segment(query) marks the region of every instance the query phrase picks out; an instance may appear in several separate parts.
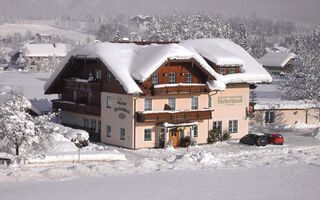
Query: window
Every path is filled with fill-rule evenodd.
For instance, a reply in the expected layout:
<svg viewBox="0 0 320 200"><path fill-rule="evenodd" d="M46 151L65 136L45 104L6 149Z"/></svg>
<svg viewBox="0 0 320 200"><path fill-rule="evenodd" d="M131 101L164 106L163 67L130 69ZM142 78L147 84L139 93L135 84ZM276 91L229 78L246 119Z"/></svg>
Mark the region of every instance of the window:
<svg viewBox="0 0 320 200"><path fill-rule="evenodd" d="M208 99L208 107L211 108L212 106L212 98L209 94Z"/></svg>
<svg viewBox="0 0 320 200"><path fill-rule="evenodd" d="M151 111L152 109L152 99L145 99L144 102L144 111Z"/></svg>
<svg viewBox="0 0 320 200"><path fill-rule="evenodd" d="M192 96L191 99L191 109L194 110L198 109L198 96Z"/></svg>
<svg viewBox="0 0 320 200"><path fill-rule="evenodd" d="M226 69L224 68L220 68L220 73L223 75L227 74L226 73Z"/></svg>
<svg viewBox="0 0 320 200"><path fill-rule="evenodd" d="M112 106L112 100L111 96L107 96L107 103L106 107L109 108L113 107Z"/></svg>
<svg viewBox="0 0 320 200"><path fill-rule="evenodd" d="M83 118L83 127L85 128L89 128L89 119L87 118Z"/></svg>
<svg viewBox="0 0 320 200"><path fill-rule="evenodd" d="M152 139L152 129L144 129L144 141L151 141Z"/></svg>
<svg viewBox="0 0 320 200"><path fill-rule="evenodd" d="M176 108L176 98L168 98L168 105L170 106L171 110L175 110Z"/></svg>
<svg viewBox="0 0 320 200"><path fill-rule="evenodd" d="M171 84L176 82L175 72L170 72L169 75L169 83L171 83Z"/></svg>
<svg viewBox="0 0 320 200"><path fill-rule="evenodd" d="M112 126L108 125L106 127L106 137L111 137L111 127Z"/></svg>
<svg viewBox="0 0 320 200"><path fill-rule="evenodd" d="M96 120L95 119L91 119L91 127L89 128L93 129L96 129Z"/></svg>
<svg viewBox="0 0 320 200"><path fill-rule="evenodd" d="M73 94L72 98L73 96L73 101L76 102L77 98L77 91L75 90L73 90L72 96Z"/></svg>
<svg viewBox="0 0 320 200"><path fill-rule="evenodd" d="M92 102L92 92L90 90L88 93L88 104L91 104Z"/></svg>
<svg viewBox="0 0 320 200"><path fill-rule="evenodd" d="M190 73L187 73L186 76L186 83L192 83L192 77Z"/></svg>
<svg viewBox="0 0 320 200"><path fill-rule="evenodd" d="M120 138L121 140L125 140L125 128L120 128Z"/></svg>
<svg viewBox="0 0 320 200"><path fill-rule="evenodd" d="M222 121L213 121L213 125L212 129L218 133L221 134L222 132Z"/></svg>
<svg viewBox="0 0 320 200"><path fill-rule="evenodd" d="M198 137L198 126L196 125L194 126L193 126L192 130L193 128L193 135L194 137Z"/></svg>
<svg viewBox="0 0 320 200"><path fill-rule="evenodd" d="M152 78L152 84L155 84L153 85L158 84L158 74L154 74L154 76Z"/></svg>
<svg viewBox="0 0 320 200"><path fill-rule="evenodd" d="M111 74L108 70L106 73L106 81L107 83L111 83Z"/></svg>
<svg viewBox="0 0 320 200"><path fill-rule="evenodd" d="M101 133L101 122L102 121L98 120L98 133Z"/></svg>
<svg viewBox="0 0 320 200"><path fill-rule="evenodd" d="M267 124L274 123L275 119L275 112L273 111L266 111L265 114L265 123Z"/></svg>
<svg viewBox="0 0 320 200"><path fill-rule="evenodd" d="M229 133L237 133L238 131L238 120L229 120Z"/></svg>
<svg viewBox="0 0 320 200"><path fill-rule="evenodd" d="M101 79L101 70L100 69L96 69L95 72L96 79Z"/></svg>
<svg viewBox="0 0 320 200"><path fill-rule="evenodd" d="M235 72L235 68L230 68L229 72L230 74L234 74Z"/></svg>

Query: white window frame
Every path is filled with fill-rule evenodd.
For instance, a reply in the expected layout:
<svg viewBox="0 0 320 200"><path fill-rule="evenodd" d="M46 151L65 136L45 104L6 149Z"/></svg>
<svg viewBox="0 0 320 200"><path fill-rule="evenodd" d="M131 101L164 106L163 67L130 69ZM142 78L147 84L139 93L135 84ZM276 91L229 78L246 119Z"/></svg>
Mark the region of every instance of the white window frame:
<svg viewBox="0 0 320 200"><path fill-rule="evenodd" d="M192 127L193 131L193 136L195 137L199 137L198 125L195 125Z"/></svg>
<svg viewBox="0 0 320 200"><path fill-rule="evenodd" d="M126 138L125 133L125 128L120 128L120 140L125 140L125 136Z"/></svg>
<svg viewBox="0 0 320 200"><path fill-rule="evenodd" d="M144 101L144 111L152 111L152 99L150 98L145 98Z"/></svg>
<svg viewBox="0 0 320 200"><path fill-rule="evenodd" d="M197 110L199 107L199 97L197 96L192 96L191 99L191 110Z"/></svg>
<svg viewBox="0 0 320 200"><path fill-rule="evenodd" d="M222 134L222 120L216 120L218 121L213 121L212 125L212 129L216 128L220 128L219 133Z"/></svg>
<svg viewBox="0 0 320 200"><path fill-rule="evenodd" d="M95 71L95 75L96 79L101 79L101 70L100 69L96 69Z"/></svg>
<svg viewBox="0 0 320 200"><path fill-rule="evenodd" d="M152 141L152 129L150 128L146 128L148 129L144 129L144 141Z"/></svg>
<svg viewBox="0 0 320 200"><path fill-rule="evenodd" d="M106 125L106 137L111 137L111 132L112 128L111 125Z"/></svg>
<svg viewBox="0 0 320 200"><path fill-rule="evenodd" d="M226 75L226 68L220 68L220 74L222 75Z"/></svg>
<svg viewBox="0 0 320 200"><path fill-rule="evenodd" d="M275 111L266 111L265 114L265 124L271 124L275 123L275 119L276 115L275 117ZM273 119L271 119L271 117L273 114Z"/></svg>
<svg viewBox="0 0 320 200"><path fill-rule="evenodd" d="M106 100L107 100L106 104L106 108L112 108L112 97L111 96L107 96Z"/></svg>
<svg viewBox="0 0 320 200"><path fill-rule="evenodd" d="M234 74L235 72L235 68L230 68L229 70L229 74Z"/></svg>
<svg viewBox="0 0 320 200"><path fill-rule="evenodd" d="M159 78L158 74L154 74L152 77L152 84L155 85L159 83Z"/></svg>
<svg viewBox="0 0 320 200"><path fill-rule="evenodd" d="M238 120L229 120L228 129L230 134L231 133L238 133L238 132L239 126L238 128L239 125ZM235 122L237 123L234 123Z"/></svg>
<svg viewBox="0 0 320 200"><path fill-rule="evenodd" d="M172 84L176 83L176 73L174 72L169 72L169 83Z"/></svg>
<svg viewBox="0 0 320 200"><path fill-rule="evenodd" d="M186 82L187 83L192 83L192 77L191 73L187 73L185 74Z"/></svg>
<svg viewBox="0 0 320 200"><path fill-rule="evenodd" d="M171 110L175 110L176 108L176 98L168 98L168 105L170 106Z"/></svg>

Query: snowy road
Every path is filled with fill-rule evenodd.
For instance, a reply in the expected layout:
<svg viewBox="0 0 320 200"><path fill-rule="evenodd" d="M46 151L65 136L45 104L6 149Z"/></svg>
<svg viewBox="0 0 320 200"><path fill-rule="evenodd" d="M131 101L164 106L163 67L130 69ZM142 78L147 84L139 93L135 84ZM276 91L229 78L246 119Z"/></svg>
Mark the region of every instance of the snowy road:
<svg viewBox="0 0 320 200"><path fill-rule="evenodd" d="M141 200L146 199L172 199L176 200L181 199L244 199L248 200L253 199L270 199L311 200L318 199L320 195L319 185L320 179L320 168L312 166L284 166L280 167L246 168L205 170L197 171L172 171L139 175L113 176L98 178L85 178L62 181L8 183L0 185L0 189L1 199L10 200L22 199L27 200L51 200L55 199L82 200L88 199L92 200L109 199L137 199Z"/></svg>

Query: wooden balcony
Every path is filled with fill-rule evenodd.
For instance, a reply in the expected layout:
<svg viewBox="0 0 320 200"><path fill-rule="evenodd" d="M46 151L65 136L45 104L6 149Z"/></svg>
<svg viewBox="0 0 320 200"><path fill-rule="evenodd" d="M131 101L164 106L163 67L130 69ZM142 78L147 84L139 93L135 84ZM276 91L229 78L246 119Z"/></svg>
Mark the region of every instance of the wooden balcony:
<svg viewBox="0 0 320 200"><path fill-rule="evenodd" d="M69 89L74 89L86 91L93 91L91 90L100 91L101 89L101 83L96 81L87 81L83 79L77 79L72 78L68 79L64 79L65 83L65 87Z"/></svg>
<svg viewBox="0 0 320 200"><path fill-rule="evenodd" d="M187 85L189 84L183 85L178 85L172 84L172 86L168 85L164 86L155 85L153 89L153 95L159 95L178 94L196 94L209 92L209 90L206 84L201 84Z"/></svg>
<svg viewBox="0 0 320 200"><path fill-rule="evenodd" d="M101 108L98 106L86 105L82 104L78 104L73 102L62 100L52 100L53 105L53 110L56 110L61 109L61 110L73 112L83 114L93 115L97 116L101 116Z"/></svg>
<svg viewBox="0 0 320 200"><path fill-rule="evenodd" d="M144 123L153 123L168 122L172 122L179 123L188 122L192 120L200 120L211 119L212 117L212 111L213 110L210 109L206 110L200 110L180 111L164 111L147 113L143 112L136 112L137 122Z"/></svg>

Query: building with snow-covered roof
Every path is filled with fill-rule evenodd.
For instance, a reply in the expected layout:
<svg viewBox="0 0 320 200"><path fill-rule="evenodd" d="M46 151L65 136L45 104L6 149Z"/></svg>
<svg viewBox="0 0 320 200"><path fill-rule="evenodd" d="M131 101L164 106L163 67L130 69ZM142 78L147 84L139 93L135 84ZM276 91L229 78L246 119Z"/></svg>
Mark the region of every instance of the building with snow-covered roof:
<svg viewBox="0 0 320 200"><path fill-rule="evenodd" d="M229 40L217 39L206 39L163 44L145 43L100 43L81 46L70 52L55 71L44 87L46 94L59 94L60 98L52 101L54 110L61 109L61 119L63 124L88 130L91 138L105 143L133 149L166 146L170 143L174 146L181 146L185 138L189 138L199 144L207 143L208 133L212 128L220 132L226 130L230 132L233 138L238 138L248 133L249 88L256 83L271 82L271 77L268 72L243 49ZM237 66L240 70L224 75L215 69L223 66Z"/></svg>
<svg viewBox="0 0 320 200"><path fill-rule="evenodd" d="M288 52L269 52L259 59L259 61L263 66L266 69L271 73L277 75L278 75L290 72L293 70L294 58L295 60L296 55L292 53Z"/></svg>
<svg viewBox="0 0 320 200"><path fill-rule="evenodd" d="M283 101L277 101L261 102L257 103L254 107L254 116L251 120L251 125L258 125L267 126L271 125L284 126L292 126L299 123L303 123L309 125L320 124L320 118L319 111L317 106L311 103L304 101L287 101L281 100Z"/></svg>
<svg viewBox="0 0 320 200"><path fill-rule="evenodd" d="M24 45L21 56L22 56L22 62L24 63L25 69L29 70L44 71L48 71L47 69L48 67L50 71L54 69L65 57L70 50L71 50L70 45L62 43L29 43Z"/></svg>

